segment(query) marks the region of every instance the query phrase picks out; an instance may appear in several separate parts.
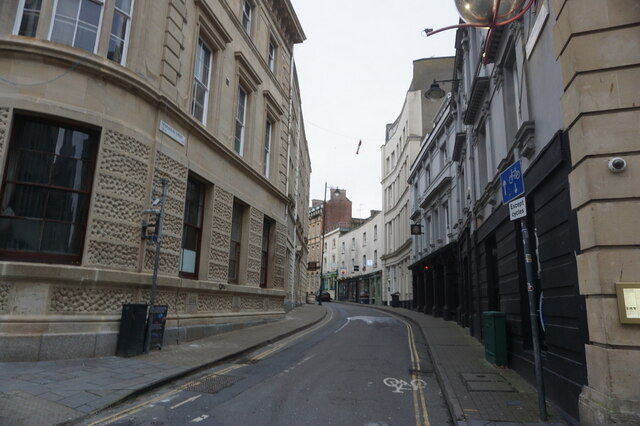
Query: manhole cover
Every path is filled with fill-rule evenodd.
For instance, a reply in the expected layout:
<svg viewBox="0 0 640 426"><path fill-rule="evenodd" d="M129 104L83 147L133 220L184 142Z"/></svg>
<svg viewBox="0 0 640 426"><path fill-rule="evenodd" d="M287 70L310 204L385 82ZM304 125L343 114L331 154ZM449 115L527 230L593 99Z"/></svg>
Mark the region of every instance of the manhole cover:
<svg viewBox="0 0 640 426"><path fill-rule="evenodd" d="M187 391L199 393L209 393L211 394L216 393L223 389L232 385L241 380L241 377L229 376L224 376L214 376L201 380L201 381L190 386L185 389Z"/></svg>

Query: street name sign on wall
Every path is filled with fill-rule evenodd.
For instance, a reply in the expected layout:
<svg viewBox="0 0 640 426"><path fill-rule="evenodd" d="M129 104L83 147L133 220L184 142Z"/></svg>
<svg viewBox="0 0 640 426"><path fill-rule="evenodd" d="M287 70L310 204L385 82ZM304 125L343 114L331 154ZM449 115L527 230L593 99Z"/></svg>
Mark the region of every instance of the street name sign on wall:
<svg viewBox="0 0 640 426"><path fill-rule="evenodd" d="M500 174L501 186L504 205L515 198L524 194L524 184L520 161L518 160Z"/></svg>
<svg viewBox="0 0 640 426"><path fill-rule="evenodd" d="M510 220L513 221L520 218L527 216L526 207L526 197L522 197L509 202L509 210Z"/></svg>

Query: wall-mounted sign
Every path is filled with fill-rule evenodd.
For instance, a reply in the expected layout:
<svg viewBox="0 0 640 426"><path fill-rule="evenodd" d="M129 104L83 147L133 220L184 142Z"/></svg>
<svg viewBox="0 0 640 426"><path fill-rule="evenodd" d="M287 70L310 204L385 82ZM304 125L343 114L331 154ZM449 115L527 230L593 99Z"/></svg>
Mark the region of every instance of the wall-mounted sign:
<svg viewBox="0 0 640 426"><path fill-rule="evenodd" d="M162 120L160 122L159 129L160 131L182 145L185 145L186 139L184 135L167 123Z"/></svg>
<svg viewBox="0 0 640 426"><path fill-rule="evenodd" d="M634 324L640 324L640 283L634 282L616 282L616 288L617 298L621 323Z"/></svg>
<svg viewBox="0 0 640 426"><path fill-rule="evenodd" d="M503 205L516 198L524 194L524 182L520 162L519 160L515 162L500 174L502 194L503 198Z"/></svg>
<svg viewBox="0 0 640 426"><path fill-rule="evenodd" d="M522 197L517 199L510 202L509 203L510 220L513 221L520 218L527 216L526 205L526 197Z"/></svg>

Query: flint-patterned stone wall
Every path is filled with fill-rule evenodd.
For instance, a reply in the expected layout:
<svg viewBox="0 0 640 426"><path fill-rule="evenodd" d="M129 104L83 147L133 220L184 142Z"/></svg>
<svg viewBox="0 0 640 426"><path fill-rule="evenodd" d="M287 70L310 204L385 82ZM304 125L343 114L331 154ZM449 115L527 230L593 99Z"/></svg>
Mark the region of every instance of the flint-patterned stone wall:
<svg viewBox="0 0 640 426"><path fill-rule="evenodd" d="M100 266L113 269L136 271L139 265L141 212L144 208L146 198L146 184L148 180L151 149L147 144L133 138L111 130L107 130L100 150L99 163L96 173L96 188L93 201L92 218L88 228L88 255L85 262L86 266Z"/></svg>
<svg viewBox="0 0 640 426"><path fill-rule="evenodd" d="M182 234L184 218L184 209L188 171L187 167L158 150L156 156L153 184L158 197L161 193L162 186L159 179L164 178L168 179L167 195L164 208L165 215L163 225L160 262L159 269L160 273L175 276L179 273L179 259L182 241ZM149 244L145 251L144 270L149 271L153 270L155 246Z"/></svg>
<svg viewBox="0 0 640 426"><path fill-rule="evenodd" d="M249 223L249 232L247 256L247 285L257 287L260 285L260 276L262 244L262 235L264 215L258 209L251 207L249 214L250 218Z"/></svg>
<svg viewBox="0 0 640 426"><path fill-rule="evenodd" d="M286 255L287 233L287 229L285 225L277 222L276 227L276 233L275 250L274 263L273 288L278 289L285 289L285 268L287 265Z"/></svg>
<svg viewBox="0 0 640 426"><path fill-rule="evenodd" d="M9 303L9 298L11 290L13 286L9 284L0 283L0 313L5 313L8 311Z"/></svg>
<svg viewBox="0 0 640 426"><path fill-rule="evenodd" d="M217 284L225 284L228 282L229 254L233 207L233 195L215 185L212 213L211 244L209 250L210 252L208 274L208 279Z"/></svg>

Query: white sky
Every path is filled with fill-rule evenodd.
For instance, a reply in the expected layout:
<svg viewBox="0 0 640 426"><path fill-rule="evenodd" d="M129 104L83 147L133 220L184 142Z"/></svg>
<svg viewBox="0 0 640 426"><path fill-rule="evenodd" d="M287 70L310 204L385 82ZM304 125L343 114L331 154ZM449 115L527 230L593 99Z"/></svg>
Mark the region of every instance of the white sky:
<svg viewBox="0 0 640 426"><path fill-rule="evenodd" d="M426 28L439 28L459 23L453 0L291 0L307 38L305 42L295 47L294 54L301 88L302 104L312 169L310 195L311 199L323 199L324 184L347 190L347 196L352 202L352 216L357 217L368 217L370 209L381 209L380 147L384 144L385 126L395 120L400 113L412 75L412 63L415 59L454 55L455 30L450 30L427 38L422 31ZM359 139L362 143L359 155L355 155Z"/></svg>

